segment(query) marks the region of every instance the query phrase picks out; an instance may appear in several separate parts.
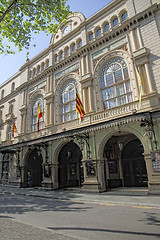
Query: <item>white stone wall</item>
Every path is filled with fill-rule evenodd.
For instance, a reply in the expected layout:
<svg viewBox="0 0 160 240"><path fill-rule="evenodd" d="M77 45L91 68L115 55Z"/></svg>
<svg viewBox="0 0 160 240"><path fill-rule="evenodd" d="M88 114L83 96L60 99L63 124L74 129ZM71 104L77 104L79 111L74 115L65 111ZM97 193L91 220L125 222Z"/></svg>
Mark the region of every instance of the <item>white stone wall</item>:
<svg viewBox="0 0 160 240"><path fill-rule="evenodd" d="M143 11L147 8L151 6L151 1L149 0L127 0L127 4L126 2L128 11L130 17L134 17L137 14Z"/></svg>
<svg viewBox="0 0 160 240"><path fill-rule="evenodd" d="M142 36L144 46L148 49L150 53L149 58L149 62L151 70L151 75L154 82L153 84L154 84L156 88L155 90L159 92L157 93L160 93L160 55L160 37L158 32L157 25L154 19L153 18L149 18L140 28Z"/></svg>

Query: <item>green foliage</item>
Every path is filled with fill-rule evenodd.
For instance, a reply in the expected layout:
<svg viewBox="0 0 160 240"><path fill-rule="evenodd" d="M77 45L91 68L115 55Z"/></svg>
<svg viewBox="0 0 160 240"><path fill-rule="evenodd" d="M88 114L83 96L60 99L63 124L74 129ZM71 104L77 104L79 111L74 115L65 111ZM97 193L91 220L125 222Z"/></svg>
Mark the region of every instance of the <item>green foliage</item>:
<svg viewBox="0 0 160 240"><path fill-rule="evenodd" d="M14 53L11 47L12 43L17 47L18 51L22 51L23 48L29 49L31 43L32 37L32 33L38 33L43 30L47 34L56 33L59 23L65 23L69 14L71 13L67 4L67 0L0 0L0 54L5 54Z"/></svg>

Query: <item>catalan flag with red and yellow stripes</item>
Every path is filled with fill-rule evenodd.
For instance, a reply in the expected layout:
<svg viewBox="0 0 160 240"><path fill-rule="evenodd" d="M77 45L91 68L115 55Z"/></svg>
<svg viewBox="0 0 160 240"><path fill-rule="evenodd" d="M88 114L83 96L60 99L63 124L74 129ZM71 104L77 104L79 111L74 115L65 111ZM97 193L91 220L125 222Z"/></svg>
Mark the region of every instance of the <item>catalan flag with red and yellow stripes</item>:
<svg viewBox="0 0 160 240"><path fill-rule="evenodd" d="M76 110L80 115L80 120L82 120L82 118L85 114L84 107L80 99L77 89L76 90Z"/></svg>
<svg viewBox="0 0 160 240"><path fill-rule="evenodd" d="M39 132L40 131L39 128L39 120L42 116L42 114L39 104L38 105L37 118L37 131Z"/></svg>

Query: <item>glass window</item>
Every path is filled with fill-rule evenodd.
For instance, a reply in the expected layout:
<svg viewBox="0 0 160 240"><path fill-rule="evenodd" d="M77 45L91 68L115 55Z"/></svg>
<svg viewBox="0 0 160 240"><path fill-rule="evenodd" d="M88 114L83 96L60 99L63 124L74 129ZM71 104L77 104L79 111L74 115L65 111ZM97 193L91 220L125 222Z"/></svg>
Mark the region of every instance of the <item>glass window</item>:
<svg viewBox="0 0 160 240"><path fill-rule="evenodd" d="M96 32L96 36L100 36L101 34L101 29L99 28Z"/></svg>
<svg viewBox="0 0 160 240"><path fill-rule="evenodd" d="M76 47L74 43L72 46L72 52L75 51Z"/></svg>
<svg viewBox="0 0 160 240"><path fill-rule="evenodd" d="M12 126L10 126L12 125L8 126L7 131L7 140L11 140L12 138Z"/></svg>
<svg viewBox="0 0 160 240"><path fill-rule="evenodd" d="M104 28L104 32L108 31L109 29L109 23L108 23L106 24L105 24Z"/></svg>
<svg viewBox="0 0 160 240"><path fill-rule="evenodd" d="M89 36L89 41L93 40L93 34L92 32Z"/></svg>
<svg viewBox="0 0 160 240"><path fill-rule="evenodd" d="M78 44L78 48L80 48L82 45L82 40L79 40Z"/></svg>
<svg viewBox="0 0 160 240"><path fill-rule="evenodd" d="M113 27L115 27L118 23L118 18L115 18L112 22Z"/></svg>
<svg viewBox="0 0 160 240"><path fill-rule="evenodd" d="M37 71L38 75L40 72L40 66L38 66Z"/></svg>
<svg viewBox="0 0 160 240"><path fill-rule="evenodd" d="M121 16L121 21L125 21L128 17L128 13L126 12L124 12Z"/></svg>
<svg viewBox="0 0 160 240"><path fill-rule="evenodd" d="M69 48L67 48L66 51L66 56L69 55Z"/></svg>
<svg viewBox="0 0 160 240"><path fill-rule="evenodd" d="M77 117L76 106L76 102L75 100L76 96L75 85L74 81L70 80L63 86L61 93L61 111L60 109L61 115L61 122L64 122L78 118Z"/></svg>
<svg viewBox="0 0 160 240"><path fill-rule="evenodd" d="M62 60L63 56L63 52L60 53L60 57Z"/></svg>
<svg viewBox="0 0 160 240"><path fill-rule="evenodd" d="M32 132L34 132L38 130L37 127L37 121L38 105L39 105L42 115L42 116L39 120L39 129L42 129L43 128L44 116L44 107L43 100L42 96L39 96L34 102L32 106L32 117L31 128Z"/></svg>
<svg viewBox="0 0 160 240"><path fill-rule="evenodd" d="M55 62L59 61L58 60L58 55L56 55L55 58Z"/></svg>
<svg viewBox="0 0 160 240"><path fill-rule="evenodd" d="M104 108L105 109L107 109L122 105L133 101L132 94L131 86L128 72L128 68L126 62L123 58L119 57L120 58L115 58L105 64L105 65L101 71L100 77L101 85L102 100Z"/></svg>

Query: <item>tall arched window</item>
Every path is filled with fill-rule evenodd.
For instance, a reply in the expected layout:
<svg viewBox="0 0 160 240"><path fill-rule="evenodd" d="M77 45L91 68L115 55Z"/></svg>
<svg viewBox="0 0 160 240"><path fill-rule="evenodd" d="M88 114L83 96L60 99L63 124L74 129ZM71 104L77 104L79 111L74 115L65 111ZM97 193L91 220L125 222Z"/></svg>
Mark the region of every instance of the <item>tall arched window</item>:
<svg viewBox="0 0 160 240"><path fill-rule="evenodd" d="M75 84L74 80L69 80L63 87L61 93L61 122L64 122L75 119L77 118L76 105L75 97L76 98Z"/></svg>
<svg viewBox="0 0 160 240"><path fill-rule="evenodd" d="M102 98L104 109L107 109L119 106L133 101L132 97L132 93L129 76L128 70L126 62L123 58L119 57L112 60L107 63L103 68L100 75L101 84L101 88Z"/></svg>
<svg viewBox="0 0 160 240"><path fill-rule="evenodd" d="M12 127L13 126L9 125L7 127L7 140L11 140L12 138Z"/></svg>
<svg viewBox="0 0 160 240"><path fill-rule="evenodd" d="M33 103L32 108L32 117L31 128L32 132L39 130L37 128L38 117L37 119L38 109L38 104L42 113L42 117L39 120L39 129L42 129L44 124L44 109L43 98L44 97L40 96L38 97L37 97Z"/></svg>

